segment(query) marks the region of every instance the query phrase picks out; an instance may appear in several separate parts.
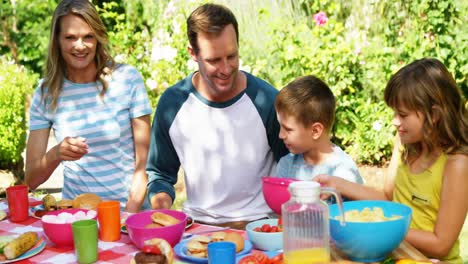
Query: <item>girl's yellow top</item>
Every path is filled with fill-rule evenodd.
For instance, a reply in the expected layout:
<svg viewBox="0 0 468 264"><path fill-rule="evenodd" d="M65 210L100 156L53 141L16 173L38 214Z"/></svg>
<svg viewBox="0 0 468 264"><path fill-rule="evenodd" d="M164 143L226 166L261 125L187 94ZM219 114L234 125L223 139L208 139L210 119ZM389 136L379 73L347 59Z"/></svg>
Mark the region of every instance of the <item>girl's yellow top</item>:
<svg viewBox="0 0 468 264"><path fill-rule="evenodd" d="M442 183L442 178L445 165L447 161L447 154L441 154L433 165L422 173L416 174L411 173L408 165L404 164L401 160L398 166L395 182L395 186L393 194L393 201L407 205L412 208L412 222L409 228L433 232L440 204L440 198ZM462 260L460 256L459 239L456 240L448 255L441 260L451 263L461 264Z"/></svg>

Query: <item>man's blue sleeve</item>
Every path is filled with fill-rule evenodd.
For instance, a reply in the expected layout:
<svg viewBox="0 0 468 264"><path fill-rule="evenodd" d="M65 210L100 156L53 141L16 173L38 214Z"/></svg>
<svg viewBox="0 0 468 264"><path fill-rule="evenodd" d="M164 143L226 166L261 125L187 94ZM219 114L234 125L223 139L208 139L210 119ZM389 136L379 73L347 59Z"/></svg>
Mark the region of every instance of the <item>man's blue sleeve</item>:
<svg viewBox="0 0 468 264"><path fill-rule="evenodd" d="M154 195L161 192L164 192L171 196L172 199L175 200L175 192L174 185L176 184L178 171L180 167L180 161L176 152L169 134L169 128L177 113L177 109L172 108L174 105L170 96L175 96L170 94L169 90L167 90L160 98L153 122L151 132L150 139L151 139L148 158L146 171L148 176L148 197L149 199Z"/></svg>

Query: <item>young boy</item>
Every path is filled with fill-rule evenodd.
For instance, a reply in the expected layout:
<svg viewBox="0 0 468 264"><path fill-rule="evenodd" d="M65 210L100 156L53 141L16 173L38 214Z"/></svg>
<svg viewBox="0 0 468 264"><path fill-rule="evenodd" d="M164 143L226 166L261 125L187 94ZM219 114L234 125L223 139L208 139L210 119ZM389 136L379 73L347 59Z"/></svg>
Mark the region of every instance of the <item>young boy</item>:
<svg viewBox="0 0 468 264"><path fill-rule="evenodd" d="M315 76L305 76L297 79L290 83L280 91L275 101L275 106L279 123L281 127L279 135L291 153L282 157L277 166L277 177L290 178L301 180L311 180L320 173L340 177L350 181L362 184L363 180L354 161L339 147L333 144L330 139L330 133L333 126L335 111L335 99L333 93L325 83Z"/></svg>

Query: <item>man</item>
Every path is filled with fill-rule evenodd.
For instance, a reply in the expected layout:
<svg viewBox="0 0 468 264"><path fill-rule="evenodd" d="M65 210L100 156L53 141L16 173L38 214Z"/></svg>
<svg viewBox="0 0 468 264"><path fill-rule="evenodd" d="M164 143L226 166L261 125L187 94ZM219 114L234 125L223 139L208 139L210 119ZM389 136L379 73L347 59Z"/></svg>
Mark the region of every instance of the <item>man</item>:
<svg viewBox="0 0 468 264"><path fill-rule="evenodd" d="M223 6L215 4L205 4L194 10L187 20L188 50L193 60L198 64L199 70L166 90L160 98L153 123L147 170L149 179L148 188L148 195L153 208L169 208L175 199L174 185L177 180L177 173L181 165L184 170L187 198L182 210L199 222L242 228L248 221L264 218L271 211L265 203L261 189L261 177L273 173L277 162L287 151L282 141L278 138L279 128L273 104L277 91L269 84L239 69L238 38L238 25L235 17L231 11Z"/></svg>

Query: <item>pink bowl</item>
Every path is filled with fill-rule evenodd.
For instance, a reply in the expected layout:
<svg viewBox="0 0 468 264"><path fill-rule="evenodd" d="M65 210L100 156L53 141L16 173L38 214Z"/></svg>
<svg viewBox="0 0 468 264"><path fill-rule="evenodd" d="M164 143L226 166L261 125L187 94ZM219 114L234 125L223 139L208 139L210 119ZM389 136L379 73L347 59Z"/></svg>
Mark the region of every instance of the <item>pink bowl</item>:
<svg viewBox="0 0 468 264"><path fill-rule="evenodd" d="M165 239L173 248L180 241L184 231L187 220L187 215L183 212L174 210L166 209L160 209L158 210L153 210L140 212L129 216L125 223L127 228L128 234L131 240L137 248L141 249L143 247L144 241L154 238L158 238ZM155 212L159 212L158 211L172 216L181 221L176 224L168 226L155 228L146 228L145 226L152 223L151 215Z"/></svg>
<svg viewBox="0 0 468 264"><path fill-rule="evenodd" d="M297 180L290 178L283 178L271 177L265 176L267 177L262 177L262 189L265 200L269 207L277 214L281 214L281 205L286 202L290 199L290 195L288 189L289 184Z"/></svg>
<svg viewBox="0 0 468 264"><path fill-rule="evenodd" d="M41 220L43 229L49 240L59 247L73 247L74 245L73 238L72 227L71 223L58 224L45 222ZM90 210L84 209L64 209L62 210L58 210L47 213L46 215L57 215L63 212L67 212L71 214L75 214L77 212L82 211L86 213ZM96 220L96 217L92 218Z"/></svg>

